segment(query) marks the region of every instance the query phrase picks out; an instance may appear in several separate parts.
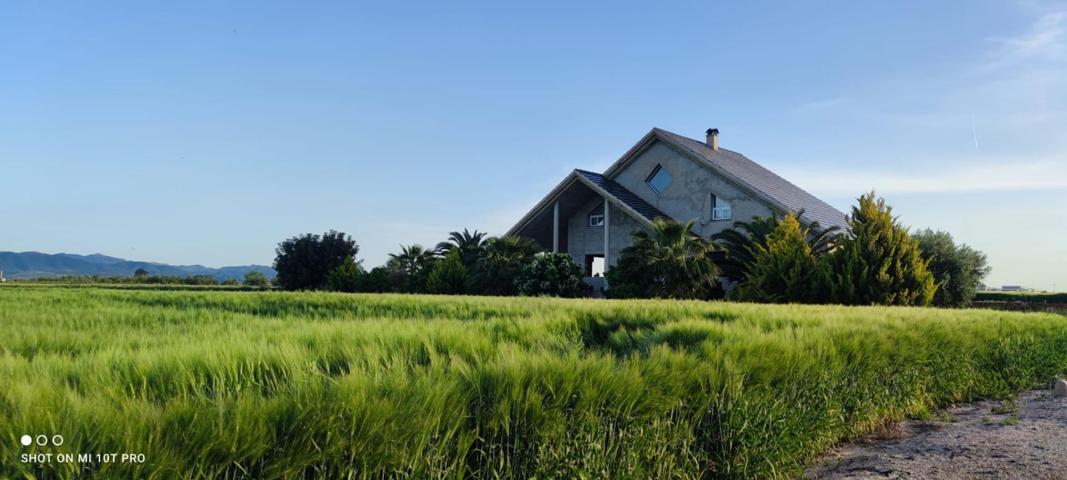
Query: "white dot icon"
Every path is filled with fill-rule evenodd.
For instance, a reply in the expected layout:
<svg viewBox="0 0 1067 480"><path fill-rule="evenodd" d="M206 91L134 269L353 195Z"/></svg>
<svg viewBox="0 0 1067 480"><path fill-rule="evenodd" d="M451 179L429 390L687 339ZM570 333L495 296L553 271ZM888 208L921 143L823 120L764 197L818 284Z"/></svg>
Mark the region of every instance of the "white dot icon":
<svg viewBox="0 0 1067 480"><path fill-rule="evenodd" d="M32 437L29 435L23 435L20 440L22 445L25 446L29 446L32 442Z"/></svg>

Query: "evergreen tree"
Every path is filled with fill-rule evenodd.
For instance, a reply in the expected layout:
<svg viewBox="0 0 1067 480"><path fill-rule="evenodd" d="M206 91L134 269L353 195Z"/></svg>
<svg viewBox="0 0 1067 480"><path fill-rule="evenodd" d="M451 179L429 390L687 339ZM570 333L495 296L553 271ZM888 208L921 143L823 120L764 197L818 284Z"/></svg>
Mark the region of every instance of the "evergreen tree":
<svg viewBox="0 0 1067 480"><path fill-rule="evenodd" d="M430 293L445 294L465 294L469 292L470 284L470 275L463 263L458 250L454 249L442 260L436 263L427 280L427 289Z"/></svg>
<svg viewBox="0 0 1067 480"><path fill-rule="evenodd" d="M354 260L352 256L346 256L340 265L331 272L328 277L328 284L331 290L350 293L359 291L359 284L362 273L360 265Z"/></svg>
<svg viewBox="0 0 1067 480"><path fill-rule="evenodd" d="M754 258L738 291L739 299L749 301L779 303L818 303L824 300L822 293L824 265L816 258L808 241L808 231L802 227L794 215L786 215L766 238L764 243L757 246Z"/></svg>
<svg viewBox="0 0 1067 480"><path fill-rule="evenodd" d="M832 257L829 283L831 300L836 303L855 305L881 304L886 305L929 305L933 298L937 287L919 248L919 244L897 220L882 198L875 200L875 193L871 192L860 197L849 218L851 235L844 239Z"/></svg>

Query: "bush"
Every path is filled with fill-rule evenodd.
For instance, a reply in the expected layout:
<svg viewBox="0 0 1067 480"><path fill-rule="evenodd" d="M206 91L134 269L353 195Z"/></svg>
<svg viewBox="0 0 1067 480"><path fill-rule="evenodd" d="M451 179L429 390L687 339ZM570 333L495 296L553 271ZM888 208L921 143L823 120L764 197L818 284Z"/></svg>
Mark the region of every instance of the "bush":
<svg viewBox="0 0 1067 480"><path fill-rule="evenodd" d="M919 248L918 242L912 238L904 227L900 226L883 199L875 200L875 194L871 192L860 197L849 219L851 235L842 240L839 249L834 252L831 258L831 272L829 284L831 302L850 305L929 305L933 298L937 287Z"/></svg>
<svg viewBox="0 0 1067 480"><path fill-rule="evenodd" d="M481 259L477 277L479 286L478 290L482 293L492 295L515 295L517 291L515 284L517 278L523 267L532 261L539 249L537 244L532 239L512 237L492 238L488 239L483 255Z"/></svg>
<svg viewBox="0 0 1067 480"><path fill-rule="evenodd" d="M277 272L276 283L286 290L319 289L327 286L329 274L344 262L346 257L355 257L359 249L355 241L343 233L332 230L322 235L306 234L288 239L280 243L276 250L274 268Z"/></svg>
<svg viewBox="0 0 1067 480"><path fill-rule="evenodd" d="M347 256L339 266L331 272L328 278L328 284L331 290L335 291L351 293L359 291L361 273L361 267L354 260L352 256Z"/></svg>
<svg viewBox="0 0 1067 480"><path fill-rule="evenodd" d="M766 238L766 242L756 247L754 260L738 290L738 296L740 300L774 303L818 303L824 300L825 264L816 259L807 240L808 230L801 227L796 217L788 214Z"/></svg>
<svg viewBox="0 0 1067 480"><path fill-rule="evenodd" d="M926 229L914 235L938 287L933 300L933 305L944 307L964 307L970 305L982 280L990 271L985 254L964 244L956 245L951 235L945 232Z"/></svg>
<svg viewBox="0 0 1067 480"><path fill-rule="evenodd" d="M381 293L390 292L392 288L389 269L385 267L376 267L368 272L365 272L359 275L357 283L357 291L361 292L376 293Z"/></svg>
<svg viewBox="0 0 1067 480"><path fill-rule="evenodd" d="M257 271L248 271L244 277L244 285L252 287L260 287L260 288L269 286L270 282L269 278L264 273Z"/></svg>
<svg viewBox="0 0 1067 480"><path fill-rule="evenodd" d="M469 292L470 286L470 276L461 258L458 250L452 250L444 259L436 263L427 280L427 289L430 293L443 294L465 294Z"/></svg>
<svg viewBox="0 0 1067 480"><path fill-rule="evenodd" d="M578 297L585 294L587 287L583 280L583 269L575 263L569 254L563 253L546 253L537 256L527 265L520 272L516 278L516 289L521 295L538 296Z"/></svg>

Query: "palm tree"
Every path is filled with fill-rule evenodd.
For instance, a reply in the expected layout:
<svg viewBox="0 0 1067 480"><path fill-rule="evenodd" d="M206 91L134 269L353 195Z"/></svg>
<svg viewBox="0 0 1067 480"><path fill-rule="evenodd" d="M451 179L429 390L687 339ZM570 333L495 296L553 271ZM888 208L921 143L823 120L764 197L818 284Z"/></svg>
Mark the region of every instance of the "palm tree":
<svg viewBox="0 0 1067 480"><path fill-rule="evenodd" d="M776 216L761 217L757 216L749 222L735 222L732 228L713 235L712 240L725 251L725 258L720 264L723 275L734 281L740 281L753 264L759 248L765 247L767 238L779 225L781 218ZM803 231L814 256L820 257L832 251L839 242L842 231L838 225L824 229L816 222L811 222ZM805 210L800 210L795 216L799 219Z"/></svg>
<svg viewBox="0 0 1067 480"><path fill-rule="evenodd" d="M514 280L523 266L527 264L541 248L532 239L520 237L491 237L486 242L484 254L481 259L479 282L483 287L484 293L496 295L512 295L516 292Z"/></svg>
<svg viewBox="0 0 1067 480"><path fill-rule="evenodd" d="M427 249L417 243L409 246L402 246L399 254L390 254L386 265L387 269L393 272L392 279L394 287L407 292L418 292L423 291L426 278L438 258L435 251Z"/></svg>
<svg viewBox="0 0 1067 480"><path fill-rule="evenodd" d="M454 249L458 249L461 260L469 268L474 267L484 252L487 242L487 234L476 230L472 233L465 228L462 233L454 231L450 233L447 241L438 243L435 250L437 255L444 256Z"/></svg>
<svg viewBox="0 0 1067 480"><path fill-rule="evenodd" d="M626 269L634 272L651 284L640 289L653 296L672 298L707 298L715 288L719 270L712 257L716 246L693 231L694 222L683 223L661 218L654 221L650 232L640 230L632 234L633 244L623 250L620 264L627 263Z"/></svg>

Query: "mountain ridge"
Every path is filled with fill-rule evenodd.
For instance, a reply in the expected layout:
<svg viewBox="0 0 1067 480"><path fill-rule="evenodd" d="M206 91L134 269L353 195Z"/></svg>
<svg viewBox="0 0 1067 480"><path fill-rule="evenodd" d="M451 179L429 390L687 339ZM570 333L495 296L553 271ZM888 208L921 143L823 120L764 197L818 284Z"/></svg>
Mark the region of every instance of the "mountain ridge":
<svg viewBox="0 0 1067 480"><path fill-rule="evenodd" d="M140 268L153 275L177 276L210 275L221 281L232 279L241 280L249 271L258 271L272 278L276 275L272 267L261 265L242 265L213 268L200 265L172 265L164 263L130 260L96 253L87 255L64 253L51 254L33 251L18 252L0 251L0 270L5 278L24 279L70 275L131 276Z"/></svg>

